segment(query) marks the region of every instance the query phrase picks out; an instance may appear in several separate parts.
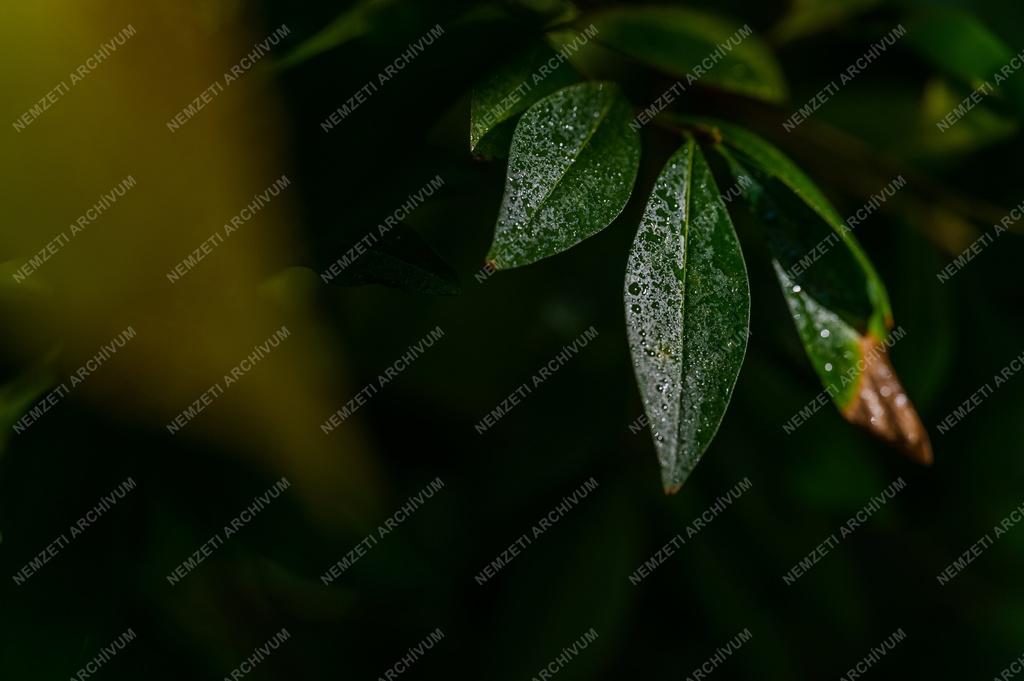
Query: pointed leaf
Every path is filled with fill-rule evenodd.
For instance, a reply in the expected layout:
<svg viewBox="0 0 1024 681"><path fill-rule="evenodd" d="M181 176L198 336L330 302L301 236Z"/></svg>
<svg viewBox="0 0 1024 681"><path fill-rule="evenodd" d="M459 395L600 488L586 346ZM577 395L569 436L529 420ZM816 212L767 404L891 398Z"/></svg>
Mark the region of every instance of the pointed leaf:
<svg viewBox="0 0 1024 681"><path fill-rule="evenodd" d="M928 464L933 456L927 434L889 362L885 341L893 324L887 293L875 270L841 218L817 187L782 153L752 133L726 124L706 121L725 142L716 149L725 158L753 213L760 219L773 260L773 266L806 353L827 392L845 418L899 448L914 459Z"/></svg>
<svg viewBox="0 0 1024 681"><path fill-rule="evenodd" d="M579 80L579 76L567 61L559 59L557 54L545 44L539 43L527 48L480 83L472 92L470 119L470 149L475 155L486 158L506 157L514 126L515 119L525 110L544 97Z"/></svg>
<svg viewBox="0 0 1024 681"><path fill-rule="evenodd" d="M856 326L871 330L882 339L893 323L890 305L885 287L870 261L841 217L817 186L783 153L756 135L740 127L709 119L686 118L682 119L713 129L716 136L723 137L725 148L718 149L736 166L734 170L741 187L769 186L780 210L761 212L768 230L769 243L786 271L801 270L795 283L807 286L831 308ZM799 261L824 240L828 238L828 252L811 267L798 267ZM744 195L750 198L752 193L745 190ZM747 180L760 180L756 184Z"/></svg>
<svg viewBox="0 0 1024 681"><path fill-rule="evenodd" d="M746 27L699 11L678 7L621 7L600 12L584 21L593 23L598 30L596 41L678 78L687 78L686 86L691 85L690 79L725 90L773 102L783 101L787 93L781 70L769 48ZM714 65L708 68L706 60L714 55L720 55Z"/></svg>
<svg viewBox="0 0 1024 681"><path fill-rule="evenodd" d="M691 139L671 157L656 182L628 260L625 293L627 328L637 379L659 457L665 490L672 493L681 486L713 439L726 410L744 358L749 324L749 288L744 261L729 214L699 147Z"/></svg>
<svg viewBox="0 0 1024 681"><path fill-rule="evenodd" d="M506 187L488 260L503 268L522 266L563 251L603 229L615 219L628 201L637 172L640 150L639 136L630 128L631 108L615 85L608 83L586 83L562 89L538 102L523 115L515 130L508 166Z"/></svg>

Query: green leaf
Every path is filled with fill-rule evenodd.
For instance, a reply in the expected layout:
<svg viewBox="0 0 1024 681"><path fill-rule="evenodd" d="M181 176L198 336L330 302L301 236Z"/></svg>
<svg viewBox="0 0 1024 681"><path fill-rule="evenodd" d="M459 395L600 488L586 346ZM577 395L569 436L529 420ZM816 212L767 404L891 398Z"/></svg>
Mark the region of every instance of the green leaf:
<svg viewBox="0 0 1024 681"><path fill-rule="evenodd" d="M829 261L820 261L805 269L795 269L801 258L830 236L831 219L824 219L813 208L811 202L752 158L734 150L718 149L728 162L738 183L742 183L745 198L765 229L767 242L773 258L773 266L803 344L815 371L840 410L848 408L857 398L858 362L863 358L859 340L866 334L872 309L867 294L865 274L857 269L847 249L833 247L825 257ZM832 211L831 205L825 204L827 214Z"/></svg>
<svg viewBox="0 0 1024 681"><path fill-rule="evenodd" d="M320 54L341 46L352 40L367 34L370 30L383 24L386 17L399 4L399 0L360 0L337 17L329 24L299 45L277 62L276 66L280 69L289 68L307 61Z"/></svg>
<svg viewBox="0 0 1024 681"><path fill-rule="evenodd" d="M775 39L784 42L831 28L844 22L851 17L880 4L885 0L793 0L790 10L772 32Z"/></svg>
<svg viewBox="0 0 1024 681"><path fill-rule="evenodd" d="M735 126L692 118L724 140L716 148L728 164L747 203L764 228L774 270L807 355L826 390L845 418L900 448L917 461L931 462L930 441L889 361L884 342L893 323L887 292L874 268L839 215L816 186L782 153L755 135Z"/></svg>
<svg viewBox="0 0 1024 681"><path fill-rule="evenodd" d="M803 272L796 283L806 285L851 323L883 340L893 322L889 299L884 285L870 261L841 217L817 186L783 153L756 135L740 127L711 119L681 118L710 129L722 137L725 147L733 152L728 158L739 165L740 172L733 173L742 189L743 180L759 180L751 185L765 186L772 190L770 195L782 210L771 211L767 205L760 215L768 229L769 243L785 270L790 272L823 238L835 243L821 259L809 267L800 267ZM745 190L744 195L750 198L752 193Z"/></svg>
<svg viewBox="0 0 1024 681"><path fill-rule="evenodd" d="M1014 135L1019 127L1018 120L1007 112L1001 115L984 101L974 107L969 115L948 128L940 129L936 125L960 105L964 94L943 79L935 78L926 83L921 93L919 110L913 126L907 126L897 144L909 157L929 161L951 154L967 154L1006 140Z"/></svg>
<svg viewBox="0 0 1024 681"><path fill-rule="evenodd" d="M604 228L616 218L629 199L637 171L640 152L639 136L630 127L632 111L616 85L598 82L567 87L539 101L522 116L514 133L507 173L506 187L488 260L501 268L519 267L564 251Z"/></svg>
<svg viewBox="0 0 1024 681"><path fill-rule="evenodd" d="M676 7L651 7L629 8L624 7L602 11L587 19L599 29L595 40L648 65L680 78L687 78L687 87L693 82L701 82L729 91L772 102L782 101L787 93L781 70L769 48L755 35L742 36L751 29L698 11ZM705 64L710 59L719 59L709 69Z"/></svg>
<svg viewBox="0 0 1024 681"><path fill-rule="evenodd" d="M658 453L665 490L672 493L682 485L710 443L723 419L744 358L749 327L750 295L744 259L727 209L700 149L691 139L670 158L657 180L632 247L627 266L625 300L628 335L639 387Z"/></svg>
<svg viewBox="0 0 1024 681"><path fill-rule="evenodd" d="M1019 116L1024 116L1024 73L1010 63L1016 54L983 23L969 11L952 8L934 8L926 11L911 21L908 27L908 41L917 53L947 74L953 76L972 88L977 88L986 83L1002 91Z"/></svg>
<svg viewBox="0 0 1024 681"><path fill-rule="evenodd" d="M948 73L968 83L984 80L1013 56L1011 50L980 21L968 11L950 8L943 8L926 11L912 22L908 35L909 42L919 54Z"/></svg>
<svg viewBox="0 0 1024 681"><path fill-rule="evenodd" d="M570 64L545 44L540 43L531 46L494 72L474 89L471 98L470 129L470 149L475 155L486 158L497 158L506 156L516 118L525 110L544 97L564 87L579 81L579 77Z"/></svg>

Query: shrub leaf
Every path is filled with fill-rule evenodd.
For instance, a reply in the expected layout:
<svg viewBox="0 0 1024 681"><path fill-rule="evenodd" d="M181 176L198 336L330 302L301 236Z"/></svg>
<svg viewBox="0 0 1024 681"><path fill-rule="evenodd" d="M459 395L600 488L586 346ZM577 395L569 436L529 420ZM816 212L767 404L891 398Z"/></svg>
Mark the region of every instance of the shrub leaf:
<svg viewBox="0 0 1024 681"><path fill-rule="evenodd" d="M646 64L678 78L687 78L686 87L691 84L690 79L732 92L772 102L780 102L786 97L786 88L781 69L769 48L745 26L740 26L724 19L693 10L679 7L622 7L599 12L588 19L598 29L595 40ZM707 67L709 55L721 55L713 66Z"/></svg>
<svg viewBox="0 0 1024 681"><path fill-rule="evenodd" d="M488 260L501 268L523 266L563 251L603 229L615 219L628 201L637 172L640 150L639 136L630 127L631 109L615 84L599 82L579 84L562 89L534 104L521 118L515 129L508 166L505 191Z"/></svg>
<svg viewBox="0 0 1024 681"><path fill-rule="evenodd" d="M932 453L928 436L889 361L886 342L893 319L885 286L843 220L816 186L781 152L750 132L734 126L705 120L724 141L716 148L725 159L742 189L742 195L764 228L778 281L806 352L827 393L845 418L900 449L918 462L931 463Z"/></svg>
<svg viewBox="0 0 1024 681"><path fill-rule="evenodd" d="M743 256L729 215L702 152L690 139L669 160L656 181L628 260L625 288L625 306L628 334L636 375L661 466L663 485L668 493L678 490L714 437L728 406L745 354L749 324L750 301L747 275Z"/></svg>
<svg viewBox="0 0 1024 681"><path fill-rule="evenodd" d="M579 80L579 76L568 62L557 55L550 47L542 42L530 46L507 63L502 65L479 84L472 92L470 108L470 149L475 155L485 158L501 158L507 155L515 120L522 112L544 97Z"/></svg>

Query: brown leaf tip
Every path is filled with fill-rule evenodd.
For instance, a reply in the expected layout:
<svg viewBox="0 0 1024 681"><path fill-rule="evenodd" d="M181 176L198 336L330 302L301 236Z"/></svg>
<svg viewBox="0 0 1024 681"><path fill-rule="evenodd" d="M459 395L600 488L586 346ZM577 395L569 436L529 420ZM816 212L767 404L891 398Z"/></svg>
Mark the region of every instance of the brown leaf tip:
<svg viewBox="0 0 1024 681"><path fill-rule="evenodd" d="M928 466L933 462L933 453L929 437L913 405L907 396L895 373L884 344L870 334L861 338L860 343L864 366L853 401L843 412L844 417L849 421L866 429L878 438L900 449L912 460Z"/></svg>

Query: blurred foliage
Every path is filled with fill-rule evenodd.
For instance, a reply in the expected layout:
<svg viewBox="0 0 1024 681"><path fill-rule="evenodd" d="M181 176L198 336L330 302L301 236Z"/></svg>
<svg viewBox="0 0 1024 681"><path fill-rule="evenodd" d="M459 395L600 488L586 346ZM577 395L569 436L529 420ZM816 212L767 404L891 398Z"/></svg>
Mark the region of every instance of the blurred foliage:
<svg viewBox="0 0 1024 681"><path fill-rule="evenodd" d="M628 427L643 412L632 374L621 303L625 259L647 196L637 192L611 226L571 251L524 269L479 277L502 195L505 161L475 161L467 146L472 89L517 54L624 2L414 0L100 3L11 3L0 27L5 121L12 121L129 21L140 33L25 131L4 131L0 304L7 332L0 344L0 414L8 422L129 323L140 337L23 434L7 433L0 471L0 679L69 678L129 626L139 636L99 672L108 679L223 678L283 626L293 637L245 677L251 679L378 678L437 626L446 633L402 678L530 678L592 626L600 636L558 674L563 679L684 678L746 626L754 637L715 672L720 678L789 679L839 677L898 626L908 638L870 671L880 678L992 678L1021 654L1023 528L1012 529L946 587L934 577L1021 502L1024 380L1017 376L944 436L932 427L1022 350L1019 224L944 284L934 274L1019 202L1019 73L945 134L935 126L993 68L972 40L1005 57L1024 49L1024 5L1008 0L869 2L702 0L660 3L752 26L777 59L789 99L773 104L702 85L685 91L671 110L739 122L786 151L846 216L899 173L910 184L855 232L886 283L894 316L907 332L892 357L934 438L936 465L919 469L823 409L790 436L781 426L820 391L766 260L749 257L753 334L733 401L709 454L679 495L663 497L650 437ZM436 295L389 285L327 286L305 268L333 262L436 173L446 186L404 221L417 238L403 246L435 264L423 281L455 271L461 295ZM172 288L163 273L284 171L295 186L242 235ZM296 335L181 434L169 436L164 424L283 322ZM9 274L127 172L137 173L139 189L24 283ZM672 77L608 46L573 63L585 78L614 78L639 110L671 86ZM263 37L284 23L292 33L269 59L176 134L163 124ZM328 437L317 425L436 325L446 336ZM164 576L283 475L295 484L175 587ZM484 435L472 426L591 323L601 335ZM910 33L789 134L781 123L900 21ZM129 475L139 486L20 586L10 577ZM473 577L591 475L601 485L483 587ZM781 576L898 476L908 486L790 587ZM446 486L329 586L319 577L435 476ZM636 587L627 576L744 476L754 485ZM327 135L319 123L436 24L446 32ZM679 137L654 128L646 133L637 184L649 189ZM969 22L940 18L969 11Z"/></svg>

